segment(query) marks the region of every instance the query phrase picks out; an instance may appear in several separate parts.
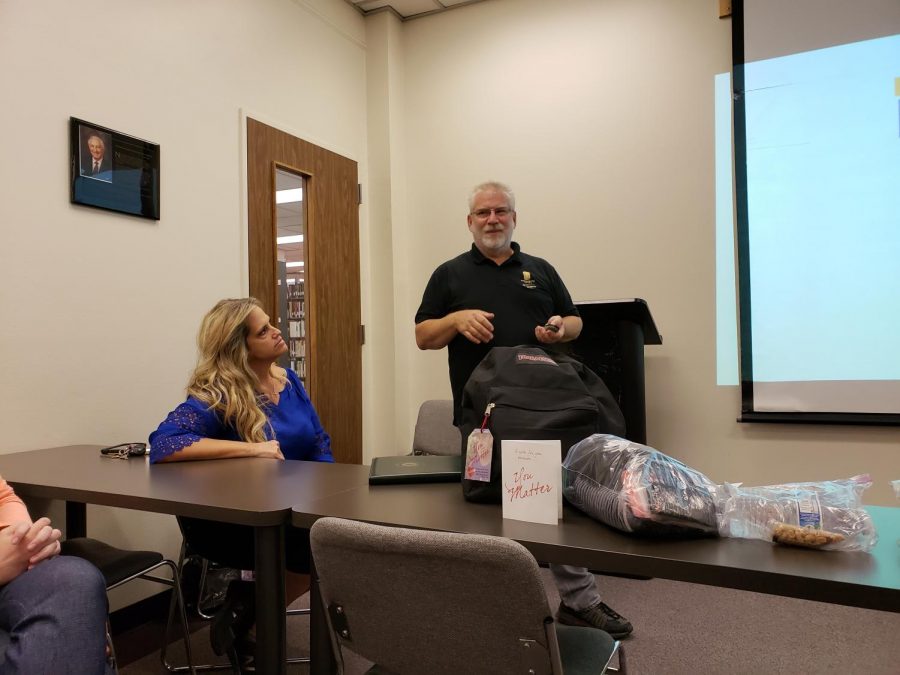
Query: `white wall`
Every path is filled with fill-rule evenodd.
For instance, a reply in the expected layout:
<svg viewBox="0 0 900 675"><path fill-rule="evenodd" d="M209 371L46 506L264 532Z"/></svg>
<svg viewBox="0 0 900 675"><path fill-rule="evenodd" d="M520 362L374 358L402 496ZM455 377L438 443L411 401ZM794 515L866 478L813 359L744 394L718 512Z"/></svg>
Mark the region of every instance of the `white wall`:
<svg viewBox="0 0 900 675"><path fill-rule="evenodd" d="M717 387L715 370L714 223L714 74L730 70L730 20L719 20L716 3L693 0L493 0L404 24L405 105L406 191L410 226L401 234L411 255L404 266L395 265L398 299L396 344L407 347L421 293L434 266L467 248L471 240L465 225L466 197L472 185L491 178L509 182L517 194L518 226L516 239L528 251L553 261L576 299L645 297L665 340L663 346L646 348L648 442L718 479L758 484L847 477L869 471L877 483L865 496L869 503L896 504L887 482L900 476L899 429L737 424L741 396L736 387ZM408 364L398 363L398 400L410 399L400 430L411 430L418 401L449 396L445 352L411 353Z"/></svg>
<svg viewBox="0 0 900 675"><path fill-rule="evenodd" d="M195 356L194 339L201 315L219 298L247 294L241 110L249 111L323 146L347 153L366 167L365 25L361 15L340 0L157 0L147 3L96 0L87 4L57 0L37 3L0 1L0 71L4 88L0 125L8 140L5 161L0 164L0 407L3 452L80 443L110 443L144 439L180 400ZM69 116L77 117L161 144L161 219L157 222L69 204L67 169ZM155 546L173 555L177 541L174 518L91 508L89 530L114 543Z"/></svg>
<svg viewBox="0 0 900 675"><path fill-rule="evenodd" d="M402 65L400 47L401 23L393 13L383 12L366 19L369 181L365 186L363 199L368 208L369 226L362 233L363 258L368 261L369 271L362 289L365 304L372 311L362 318L366 326L366 345L363 367L364 388L372 394L363 410L368 442L364 442L363 462L368 463L373 456L404 452L406 448L394 444L398 405L392 393L399 390L396 384L396 363L408 350L395 355L395 324L399 319L394 314L395 262L401 260L394 248L396 239L394 231L402 231L400 200L397 196L403 176L400 166L403 154L394 140L398 135L402 106L402 79L399 72Z"/></svg>

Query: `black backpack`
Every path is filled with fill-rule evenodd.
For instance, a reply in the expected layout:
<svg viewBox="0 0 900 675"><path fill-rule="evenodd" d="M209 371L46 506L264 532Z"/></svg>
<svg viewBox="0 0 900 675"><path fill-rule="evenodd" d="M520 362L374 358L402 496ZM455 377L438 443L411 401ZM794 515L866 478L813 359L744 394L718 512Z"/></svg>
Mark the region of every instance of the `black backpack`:
<svg viewBox="0 0 900 675"><path fill-rule="evenodd" d="M494 403L487 426L493 435L494 443L490 482L462 479L463 493L467 501L497 503L501 501L501 440L561 440L562 462L571 446L594 433L625 434L624 417L603 381L592 371L577 360L561 354L550 355L540 348L531 346L493 347L469 377L462 394L460 428L462 439L462 454L465 459L469 434L475 429L481 427L488 404Z"/></svg>

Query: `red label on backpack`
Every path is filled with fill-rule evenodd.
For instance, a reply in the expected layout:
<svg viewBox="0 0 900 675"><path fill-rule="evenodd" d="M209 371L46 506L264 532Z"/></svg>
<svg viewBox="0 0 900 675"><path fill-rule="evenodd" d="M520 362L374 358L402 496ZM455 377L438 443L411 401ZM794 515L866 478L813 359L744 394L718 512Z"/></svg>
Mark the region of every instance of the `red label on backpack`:
<svg viewBox="0 0 900 675"><path fill-rule="evenodd" d="M556 362L548 356L518 353L516 356L517 363L543 363L555 366L559 366Z"/></svg>

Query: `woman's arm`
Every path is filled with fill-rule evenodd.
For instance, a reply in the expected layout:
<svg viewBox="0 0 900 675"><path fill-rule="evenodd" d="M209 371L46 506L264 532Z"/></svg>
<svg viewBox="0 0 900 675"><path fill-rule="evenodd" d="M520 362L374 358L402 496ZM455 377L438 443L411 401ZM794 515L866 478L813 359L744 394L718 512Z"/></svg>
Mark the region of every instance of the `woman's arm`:
<svg viewBox="0 0 900 675"><path fill-rule="evenodd" d="M190 398L173 410L150 436L150 463L196 460L205 460L241 457L256 457L276 459L284 459L277 441L255 442L243 442L234 438L235 434L221 422L217 414L201 402L193 398Z"/></svg>
<svg viewBox="0 0 900 675"><path fill-rule="evenodd" d="M59 553L60 530L52 527L48 518L40 518L37 522L32 521L24 504L5 481L0 477L0 585L5 584L43 560L53 557Z"/></svg>
<svg viewBox="0 0 900 675"><path fill-rule="evenodd" d="M31 520L26 507L22 501L13 491L6 481L0 478L0 528L4 528L12 524L26 521L31 524Z"/></svg>
<svg viewBox="0 0 900 675"><path fill-rule="evenodd" d="M244 457L255 457L284 460L277 440L272 440L260 443L254 443L206 438L200 438L190 445L164 456L159 457L156 462L170 462L196 460L222 459Z"/></svg>

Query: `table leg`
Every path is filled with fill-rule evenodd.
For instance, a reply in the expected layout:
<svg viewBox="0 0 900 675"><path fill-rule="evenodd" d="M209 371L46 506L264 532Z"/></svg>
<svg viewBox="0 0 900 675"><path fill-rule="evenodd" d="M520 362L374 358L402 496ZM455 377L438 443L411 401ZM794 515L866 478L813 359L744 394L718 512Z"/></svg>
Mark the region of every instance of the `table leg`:
<svg viewBox="0 0 900 675"><path fill-rule="evenodd" d="M66 501L65 514L65 535L67 539L86 536L86 504L82 502Z"/></svg>
<svg viewBox="0 0 900 675"><path fill-rule="evenodd" d="M310 675L331 675L337 672L337 666L332 648L325 612L320 591L318 576L314 561L311 554L310 559L310 578L311 582L310 595Z"/></svg>
<svg viewBox="0 0 900 675"><path fill-rule="evenodd" d="M255 527L256 587L256 613L257 639L256 656L257 672L286 675L286 618L285 595L285 558L284 527L280 526Z"/></svg>

